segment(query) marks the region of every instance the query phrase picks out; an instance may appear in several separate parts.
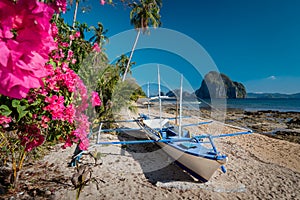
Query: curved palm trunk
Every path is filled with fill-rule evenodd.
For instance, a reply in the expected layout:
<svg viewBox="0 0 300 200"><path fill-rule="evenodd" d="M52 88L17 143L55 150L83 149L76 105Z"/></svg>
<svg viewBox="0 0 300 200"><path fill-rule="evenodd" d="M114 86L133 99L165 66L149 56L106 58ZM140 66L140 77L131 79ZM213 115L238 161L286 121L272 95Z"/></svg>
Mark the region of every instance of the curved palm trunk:
<svg viewBox="0 0 300 200"><path fill-rule="evenodd" d="M74 13L73 16L73 22L72 27L75 28L75 24L77 16L78 8L79 4L79 0L76 0Z"/></svg>
<svg viewBox="0 0 300 200"><path fill-rule="evenodd" d="M122 82L124 82L129 68L132 57L138 41L140 35L141 29L142 28L139 28L137 34L135 41L133 45L129 59L126 67L125 72L122 79Z"/></svg>

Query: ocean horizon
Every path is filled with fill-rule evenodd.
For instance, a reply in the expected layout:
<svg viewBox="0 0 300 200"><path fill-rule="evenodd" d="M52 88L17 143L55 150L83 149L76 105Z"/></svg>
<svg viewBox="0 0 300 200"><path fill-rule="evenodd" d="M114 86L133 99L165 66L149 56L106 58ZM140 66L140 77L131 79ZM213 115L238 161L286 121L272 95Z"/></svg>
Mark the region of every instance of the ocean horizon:
<svg viewBox="0 0 300 200"><path fill-rule="evenodd" d="M300 112L300 98L242 98L236 99L203 99L199 100L193 99L183 99L183 103L184 109L198 110L198 109L211 107L216 108L236 109L248 111L267 111L292 112ZM176 104L176 99L163 99L162 101L164 105L169 104Z"/></svg>
<svg viewBox="0 0 300 200"><path fill-rule="evenodd" d="M239 109L247 111L264 111L268 110L284 112L300 112L300 98L295 99L283 98L267 98L263 99L257 98L246 98L242 99L224 99L226 100L215 99L213 100L214 104L218 107L220 106L224 107L226 103L226 108L233 109ZM211 104L211 100L201 100L200 108L201 107L207 107Z"/></svg>

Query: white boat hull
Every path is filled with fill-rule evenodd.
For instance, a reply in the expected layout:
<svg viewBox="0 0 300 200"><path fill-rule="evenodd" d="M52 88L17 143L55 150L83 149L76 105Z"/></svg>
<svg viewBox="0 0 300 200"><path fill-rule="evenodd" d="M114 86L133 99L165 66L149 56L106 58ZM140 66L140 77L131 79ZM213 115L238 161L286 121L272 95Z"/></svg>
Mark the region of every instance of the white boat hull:
<svg viewBox="0 0 300 200"><path fill-rule="evenodd" d="M217 153L214 157L212 154L208 155L208 153L214 153L208 149L200 155L200 151L204 148L198 145L196 148L197 152L190 150L185 150L178 146L183 143L178 142L170 143L158 142L157 144L172 158L183 168L187 170L190 174L202 181L208 181L213 175L216 170L226 163L228 158L226 156L222 158L217 159ZM160 138L156 135L157 131L153 130L156 128L161 127L167 124L167 120L154 119L152 120L144 120L143 123L138 123L140 127L144 129L146 134L152 139L158 141Z"/></svg>
<svg viewBox="0 0 300 200"><path fill-rule="evenodd" d="M196 178L200 179L203 181L207 181L213 176L214 172L224 164L227 162L227 157L223 160L214 160L190 154L191 153L184 152L178 149L177 148L165 143L158 143L159 146L171 157L177 162L192 175Z"/></svg>

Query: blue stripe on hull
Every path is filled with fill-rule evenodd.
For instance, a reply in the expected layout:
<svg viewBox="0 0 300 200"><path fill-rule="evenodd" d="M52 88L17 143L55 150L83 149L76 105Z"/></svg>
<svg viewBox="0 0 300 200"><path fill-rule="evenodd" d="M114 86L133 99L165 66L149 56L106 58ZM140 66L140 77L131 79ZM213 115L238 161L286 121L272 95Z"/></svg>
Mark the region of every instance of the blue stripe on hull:
<svg viewBox="0 0 300 200"><path fill-rule="evenodd" d="M222 160L226 159L227 156L225 155L218 155L213 152L210 152L213 154L207 154L209 153L204 154L196 153L186 150L182 149L182 148L177 146L177 145L170 143L164 143L184 153L199 157L202 157L203 158L217 161L218 160ZM200 148L196 148L194 149L198 149ZM209 150L208 148L207 150Z"/></svg>

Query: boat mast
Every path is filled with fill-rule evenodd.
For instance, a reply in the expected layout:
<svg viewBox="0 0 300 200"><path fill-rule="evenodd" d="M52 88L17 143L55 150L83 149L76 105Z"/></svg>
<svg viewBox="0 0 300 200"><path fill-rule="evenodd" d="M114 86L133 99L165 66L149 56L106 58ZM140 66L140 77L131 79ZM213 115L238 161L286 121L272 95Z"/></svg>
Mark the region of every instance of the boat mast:
<svg viewBox="0 0 300 200"><path fill-rule="evenodd" d="M158 69L158 94L159 102L160 116L160 130L162 130L161 124L162 118L162 110L161 99L161 95L160 80L160 74L159 65L157 65Z"/></svg>
<svg viewBox="0 0 300 200"><path fill-rule="evenodd" d="M182 89L183 83L183 76L181 73L180 86L180 95L179 110L179 134L178 134L180 138L182 135L182 93L183 87Z"/></svg>
<svg viewBox="0 0 300 200"><path fill-rule="evenodd" d="M150 85L148 81L147 95L148 99L148 117L150 117Z"/></svg>

